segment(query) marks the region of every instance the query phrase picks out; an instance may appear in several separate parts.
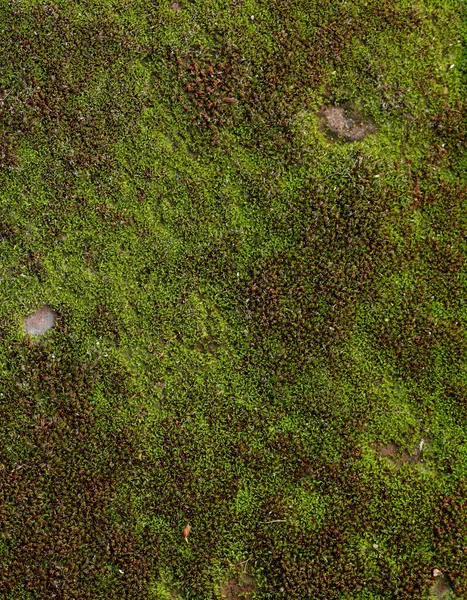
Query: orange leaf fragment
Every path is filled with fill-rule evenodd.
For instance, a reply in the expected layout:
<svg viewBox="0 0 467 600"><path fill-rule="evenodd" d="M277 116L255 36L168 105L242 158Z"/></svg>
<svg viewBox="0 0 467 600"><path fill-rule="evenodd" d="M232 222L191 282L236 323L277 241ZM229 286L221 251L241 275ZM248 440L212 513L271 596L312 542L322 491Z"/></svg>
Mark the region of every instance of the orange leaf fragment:
<svg viewBox="0 0 467 600"><path fill-rule="evenodd" d="M182 532L185 540L188 544L188 536L191 530L191 528L189 524L183 529L183 531Z"/></svg>

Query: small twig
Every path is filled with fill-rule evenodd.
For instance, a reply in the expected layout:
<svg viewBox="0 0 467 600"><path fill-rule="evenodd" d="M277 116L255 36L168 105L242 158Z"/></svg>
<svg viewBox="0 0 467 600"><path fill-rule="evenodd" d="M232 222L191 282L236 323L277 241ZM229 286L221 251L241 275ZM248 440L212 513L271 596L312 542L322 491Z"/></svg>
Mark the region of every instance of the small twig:
<svg viewBox="0 0 467 600"><path fill-rule="evenodd" d="M243 573L246 573L247 565L248 561L249 563L250 558L247 559L239 562L238 565L243 565Z"/></svg>
<svg viewBox="0 0 467 600"><path fill-rule="evenodd" d="M277 520L265 521L261 521L258 523L268 524L282 522L286 522L286 519L279 519Z"/></svg>

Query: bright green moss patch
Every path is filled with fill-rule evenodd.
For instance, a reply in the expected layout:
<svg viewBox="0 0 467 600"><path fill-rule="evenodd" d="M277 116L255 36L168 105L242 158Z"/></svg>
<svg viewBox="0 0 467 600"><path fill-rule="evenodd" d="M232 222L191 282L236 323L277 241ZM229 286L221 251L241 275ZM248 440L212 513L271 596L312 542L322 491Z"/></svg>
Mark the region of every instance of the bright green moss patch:
<svg viewBox="0 0 467 600"><path fill-rule="evenodd" d="M160 4L62 0L48 3L25 1L0 5L0 282L0 595L11 600L45 598L192 600L289 599L383 600L466 596L467 360L466 318L466 12L461 2L309 1L184 2ZM45 305L57 318L44 336L25 335L23 320Z"/></svg>

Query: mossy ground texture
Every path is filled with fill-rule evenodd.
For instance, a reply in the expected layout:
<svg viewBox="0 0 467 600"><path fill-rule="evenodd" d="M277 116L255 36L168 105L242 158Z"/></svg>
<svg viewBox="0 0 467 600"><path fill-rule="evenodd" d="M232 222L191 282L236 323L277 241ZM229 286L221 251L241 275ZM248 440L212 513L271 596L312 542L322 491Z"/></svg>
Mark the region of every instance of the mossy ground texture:
<svg viewBox="0 0 467 600"><path fill-rule="evenodd" d="M2 0L0 14L0 596L8 600L59 599L120 600L309 599L369 600L467 598L467 200L466 3L453 0L211 0L158 3L139 0ZM57 319L45 335L28 335L23 319L48 306ZM334 132L326 124L326 114L334 119Z"/></svg>

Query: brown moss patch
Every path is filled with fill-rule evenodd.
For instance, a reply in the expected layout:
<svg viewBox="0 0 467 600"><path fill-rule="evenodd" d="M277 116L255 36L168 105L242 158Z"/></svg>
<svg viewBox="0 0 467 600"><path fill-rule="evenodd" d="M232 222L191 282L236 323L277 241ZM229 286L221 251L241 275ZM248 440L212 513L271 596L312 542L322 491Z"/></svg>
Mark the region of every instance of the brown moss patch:
<svg viewBox="0 0 467 600"><path fill-rule="evenodd" d="M291 218L283 226L286 233L294 214L309 214L307 230L293 249L270 256L252 272L243 291L242 300L252 333L260 338L275 336L282 348L276 355L268 357L282 377L288 378L288 365L293 359L296 367L304 365L315 355L325 352L328 359L332 360L339 355L339 346L352 329L357 303L362 298L370 299L375 292L373 284L375 273L384 270L384 258L392 250L389 240L381 234L381 221L386 212L386 199L369 185L357 195L348 189L342 189L339 201L335 202L325 197L322 191L305 189L301 198L290 211ZM277 232L282 225L277 218L273 225ZM368 174L362 166L362 178Z"/></svg>
<svg viewBox="0 0 467 600"><path fill-rule="evenodd" d="M450 583L455 594L460 598L467 598L467 579L465 571L465 542L467 531L467 486L465 481L459 481L455 488L450 494L438 495L436 499L433 523L435 537L436 561L441 567L443 575Z"/></svg>
<svg viewBox="0 0 467 600"><path fill-rule="evenodd" d="M137 598L145 597L150 558L143 551L142 541L133 533L130 504L112 503L118 492L118 481L128 480L138 463L134 432L119 430L98 420L91 398L96 385L104 385L115 406L120 399L128 397L127 377L120 371L95 362L81 362L71 347L63 348L63 355L51 355L43 345L29 345L25 342L15 346L8 357L13 370L0 378L0 387L7 392L0 400L2 414L1 433L5 449L0 466L0 534L2 541L10 551L0 565L0 589L3 597L20 597L20 590L33 590L36 597L47 598Z"/></svg>
<svg viewBox="0 0 467 600"><path fill-rule="evenodd" d="M61 153L61 160L74 172L77 168L104 167L110 164L110 147L129 126L134 123L141 113L141 103L135 89L129 89L116 77L106 79L104 92L97 97L91 90L102 75L103 71L123 67L124 72L131 58L142 56L145 50L133 41L125 30L114 21L97 16L94 20L81 24L74 22L66 8L60 8L56 5L46 3L28 10L11 6L5 16L9 25L3 38L4 62L15 75L6 91L0 87L0 118L3 126L0 135L0 167L16 166L15 139L41 132L56 140L66 140L68 150ZM76 101L79 97L91 93L95 101L87 103L84 109ZM59 156L56 148L51 148L52 154ZM124 102L129 94L132 102Z"/></svg>
<svg viewBox="0 0 467 600"><path fill-rule="evenodd" d="M187 111L193 110L193 120L196 125L205 127L216 140L220 127L234 124L235 114L232 108L244 96L246 81L241 75L239 67L241 56L237 47L231 44L212 50L198 46L192 50L181 53L177 51L171 53L170 57L173 61L173 67L178 79L183 86L184 95L180 95L178 99Z"/></svg>

